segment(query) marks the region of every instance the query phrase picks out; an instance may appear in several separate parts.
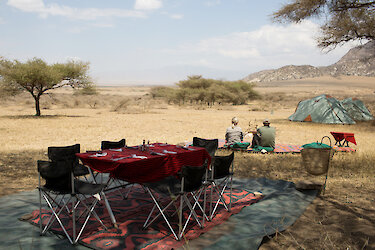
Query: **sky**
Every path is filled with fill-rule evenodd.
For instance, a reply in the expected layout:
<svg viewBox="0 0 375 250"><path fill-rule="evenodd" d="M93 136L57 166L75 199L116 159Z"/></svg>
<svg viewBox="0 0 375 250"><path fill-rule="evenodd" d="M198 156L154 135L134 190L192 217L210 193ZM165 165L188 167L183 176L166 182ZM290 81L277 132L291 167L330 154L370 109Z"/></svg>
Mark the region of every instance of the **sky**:
<svg viewBox="0 0 375 250"><path fill-rule="evenodd" d="M90 63L90 76L97 85L171 85L192 75L201 75L206 78L229 80L239 80L256 71L278 68L287 65L302 65L325 66L335 63L354 45L348 44L329 53L317 49L315 38L319 35L319 20L308 20L298 24L280 24L272 21L271 15L285 4L288 0L268 0L264 1L244 0L63 0L0 0L0 56L13 60L25 61L34 58L40 58L51 64L66 62L70 60L78 60Z"/></svg>

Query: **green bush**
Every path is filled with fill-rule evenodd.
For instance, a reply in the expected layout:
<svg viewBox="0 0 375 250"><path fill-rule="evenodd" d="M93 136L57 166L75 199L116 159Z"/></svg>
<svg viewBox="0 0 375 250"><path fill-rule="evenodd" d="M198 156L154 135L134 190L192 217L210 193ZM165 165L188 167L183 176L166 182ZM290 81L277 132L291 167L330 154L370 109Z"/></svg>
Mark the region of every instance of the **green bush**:
<svg viewBox="0 0 375 250"><path fill-rule="evenodd" d="M151 91L151 96L154 98L162 98L168 101L168 103L183 104L189 103L215 105L213 104L217 103L221 104L226 103L237 105L245 104L252 99L258 98L260 96L253 89L254 85L243 81L227 81L211 79L206 79L199 75L188 76L188 79L180 81L176 84L178 88L164 87L154 87Z"/></svg>

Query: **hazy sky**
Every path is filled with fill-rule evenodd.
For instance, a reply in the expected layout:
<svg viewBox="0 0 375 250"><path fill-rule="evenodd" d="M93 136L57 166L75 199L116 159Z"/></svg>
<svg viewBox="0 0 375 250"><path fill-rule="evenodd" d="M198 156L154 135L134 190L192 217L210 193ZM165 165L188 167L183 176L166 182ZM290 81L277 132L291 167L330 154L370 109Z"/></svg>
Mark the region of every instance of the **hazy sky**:
<svg viewBox="0 0 375 250"><path fill-rule="evenodd" d="M185 79L189 75L202 75L207 78L237 80L257 71L275 68L292 64L296 65L309 64L315 66L324 66L336 62L347 52L350 46L341 47L328 54L321 52L317 47L314 39L319 32L316 20L307 21L297 25L282 25L271 22L270 15L281 7L286 0L267 0L263 1L247 0L63 0L0 0L0 56L10 59L26 60L35 57L45 59L48 63L63 62L74 59L90 62L90 74L98 85L141 84L170 84Z"/></svg>

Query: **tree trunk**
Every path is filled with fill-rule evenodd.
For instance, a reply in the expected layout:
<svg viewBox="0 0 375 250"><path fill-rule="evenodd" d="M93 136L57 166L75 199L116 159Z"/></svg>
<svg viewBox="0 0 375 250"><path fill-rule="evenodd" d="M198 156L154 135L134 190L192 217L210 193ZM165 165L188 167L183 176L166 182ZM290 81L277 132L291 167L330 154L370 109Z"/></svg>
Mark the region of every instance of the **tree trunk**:
<svg viewBox="0 0 375 250"><path fill-rule="evenodd" d="M35 102L35 106L36 112L35 116L41 116L40 107L40 96L38 95L36 96L34 96Z"/></svg>

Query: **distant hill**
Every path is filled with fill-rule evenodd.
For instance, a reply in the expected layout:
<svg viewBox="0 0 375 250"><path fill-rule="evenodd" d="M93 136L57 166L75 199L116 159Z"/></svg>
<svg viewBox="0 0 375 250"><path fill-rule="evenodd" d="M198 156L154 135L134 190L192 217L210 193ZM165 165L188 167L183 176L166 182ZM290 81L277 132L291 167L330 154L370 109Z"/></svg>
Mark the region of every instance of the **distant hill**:
<svg viewBox="0 0 375 250"><path fill-rule="evenodd" d="M368 76L375 77L375 40L362 45L351 49L336 63L328 66L320 67L316 67L309 65L289 65L276 69L260 71L249 75L242 80L249 82L267 82L287 80L310 78L324 76Z"/></svg>

